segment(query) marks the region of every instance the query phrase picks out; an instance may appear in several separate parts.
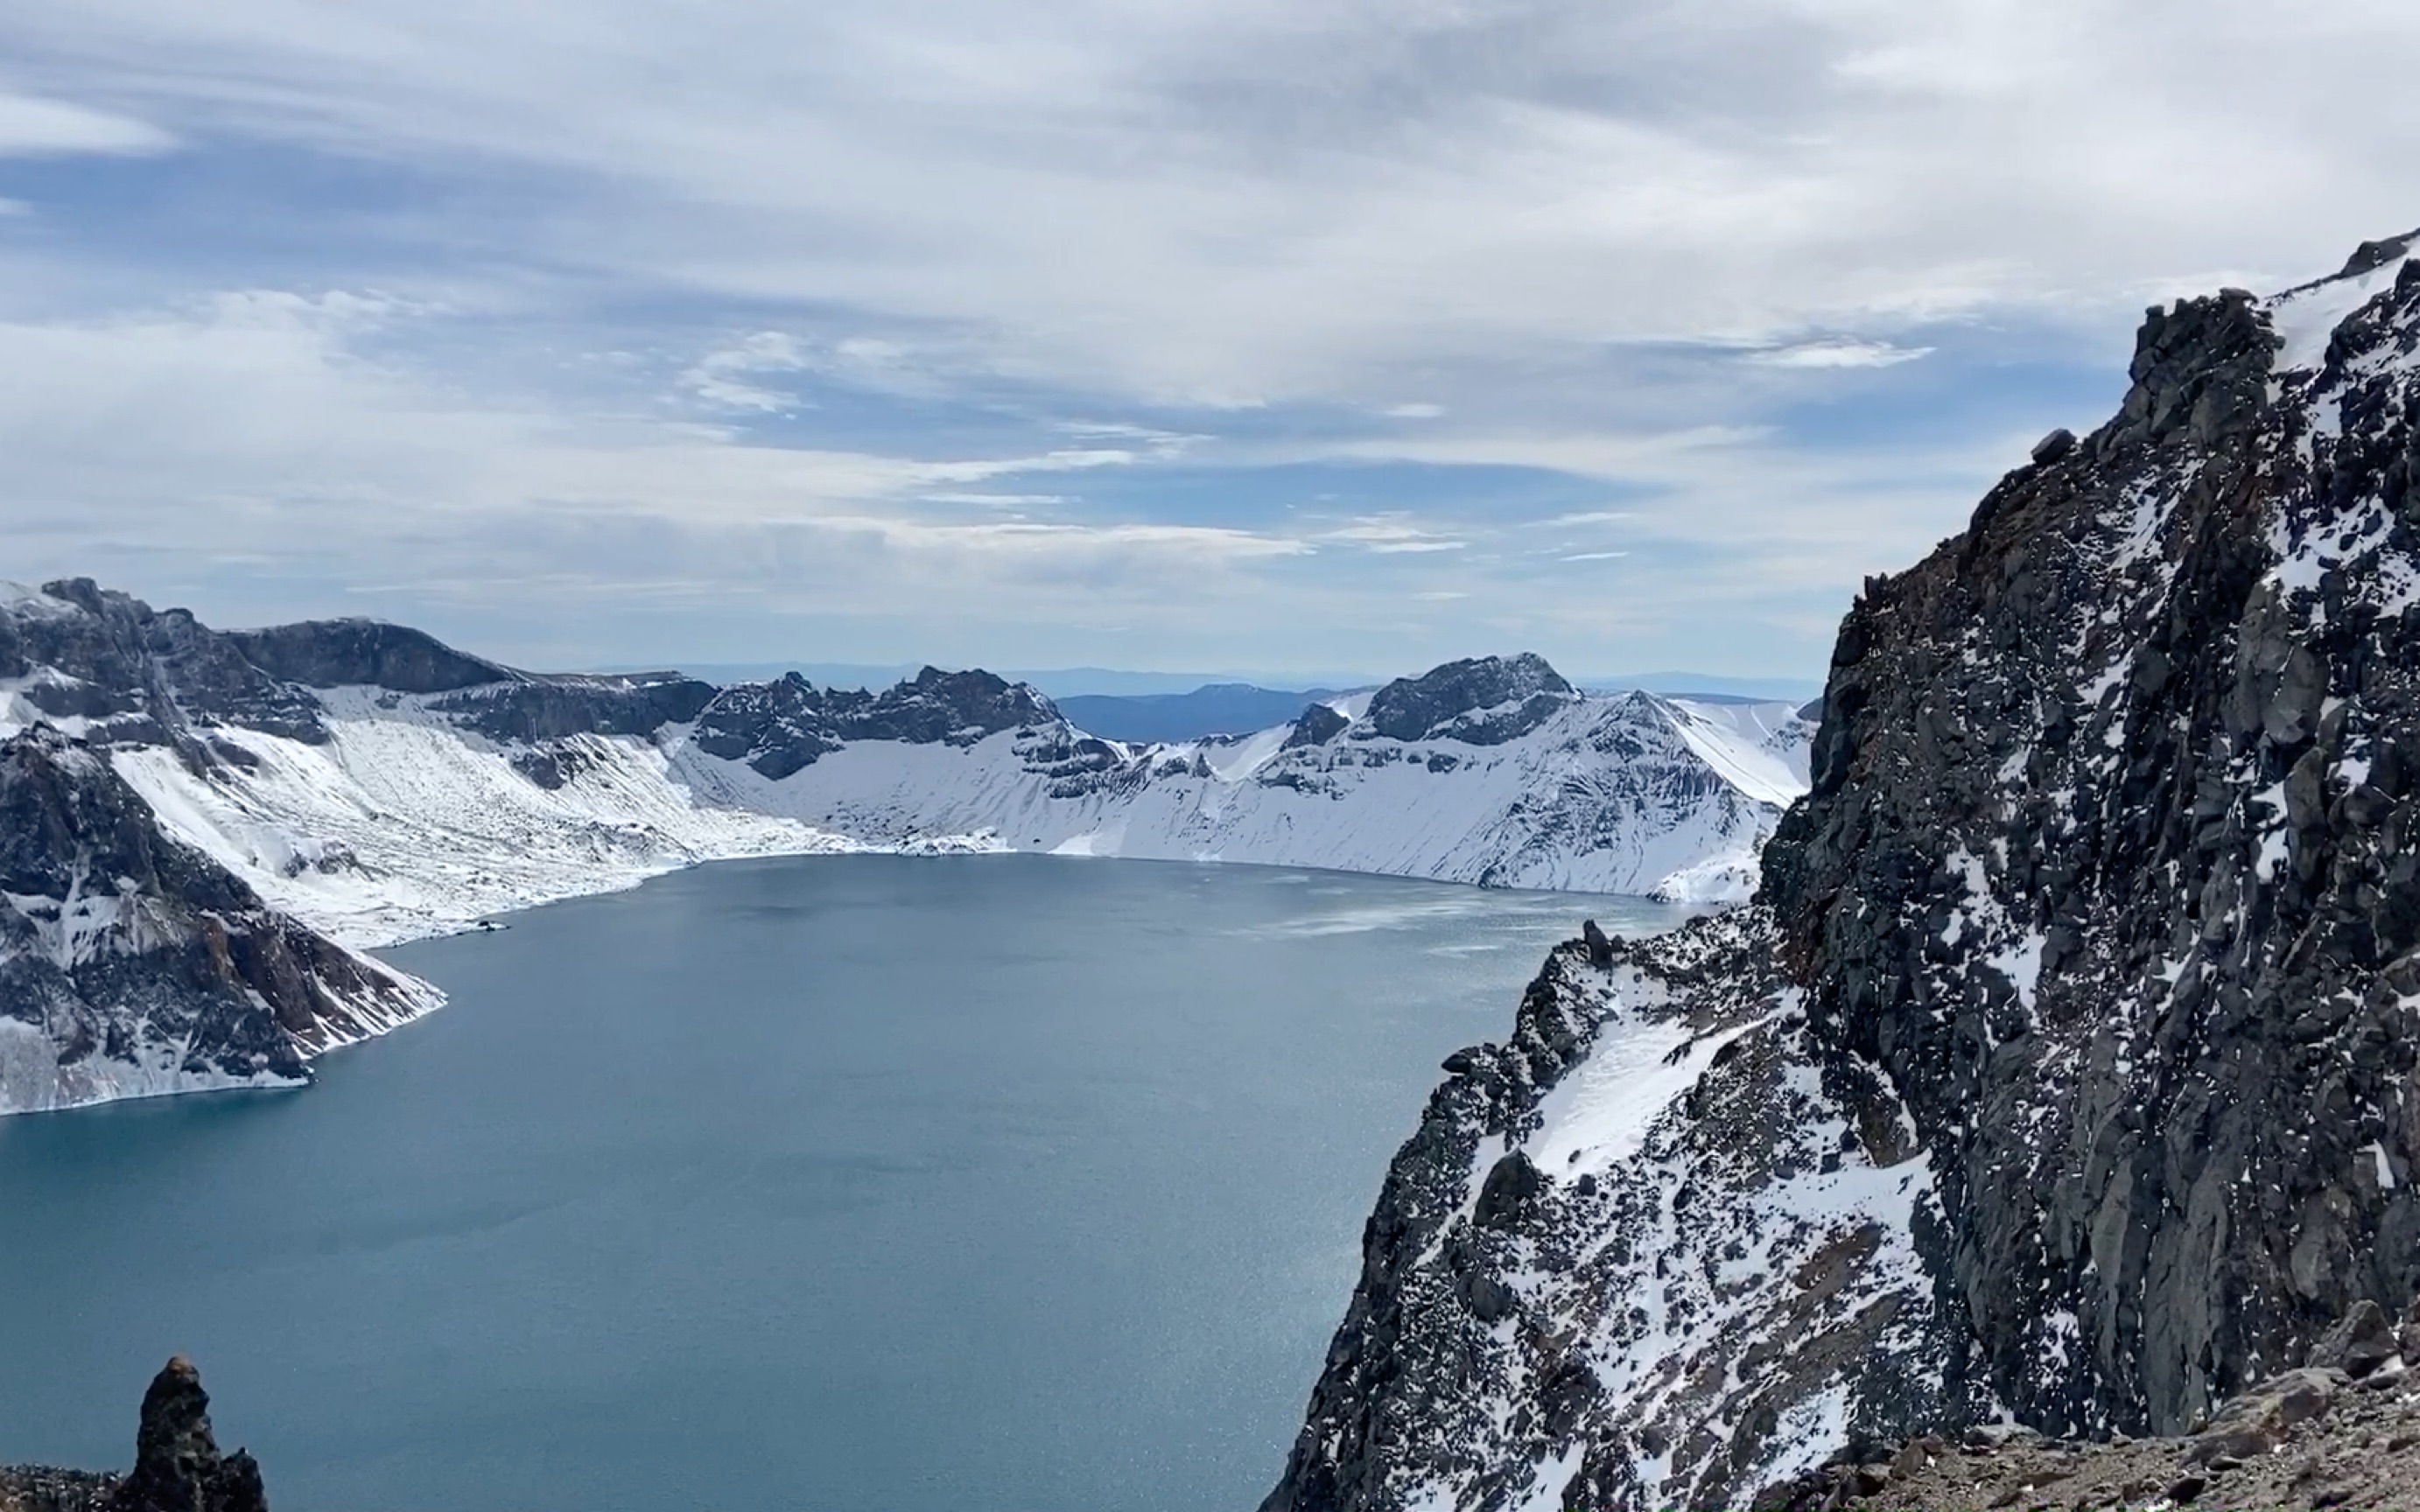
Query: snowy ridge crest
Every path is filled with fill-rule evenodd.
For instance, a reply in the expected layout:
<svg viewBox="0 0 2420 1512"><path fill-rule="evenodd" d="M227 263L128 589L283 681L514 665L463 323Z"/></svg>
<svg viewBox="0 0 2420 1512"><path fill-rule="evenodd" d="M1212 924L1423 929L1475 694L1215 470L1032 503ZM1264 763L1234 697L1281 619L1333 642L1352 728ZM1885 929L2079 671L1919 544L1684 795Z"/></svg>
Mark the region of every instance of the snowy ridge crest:
<svg viewBox="0 0 2420 1512"><path fill-rule="evenodd" d="M984 672L931 670L881 692L819 688L798 675L721 688L670 672L611 677L531 675L456 652L413 630L354 620L224 634L76 579L0 602L0 731L45 722L98 741L170 830L237 872L275 905L353 944L375 945L465 926L486 916L721 857L875 849L930 854L989 850L1321 866L1489 885L1647 893L1696 903L1739 902L1754 887L1756 852L1804 779L1810 724L1787 706L1581 695L1536 656L1476 658L1311 708L1294 723L1241 736L1140 747L1090 736L1032 688Z"/></svg>

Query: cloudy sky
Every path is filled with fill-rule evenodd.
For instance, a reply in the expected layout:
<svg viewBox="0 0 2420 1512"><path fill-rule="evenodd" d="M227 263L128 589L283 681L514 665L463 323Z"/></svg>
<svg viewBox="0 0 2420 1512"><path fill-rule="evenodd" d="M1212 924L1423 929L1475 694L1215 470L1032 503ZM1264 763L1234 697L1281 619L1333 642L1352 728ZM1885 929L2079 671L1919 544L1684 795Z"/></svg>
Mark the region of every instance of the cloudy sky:
<svg viewBox="0 0 2420 1512"><path fill-rule="evenodd" d="M1859 578L1913 561L2047 427L2095 424L2114 403L2143 304L2227 283L2272 287L2335 268L2356 241L2420 223L2420 97L2405 81L2420 25L2409 0L36 0L0 12L0 579L82 573L228 624L374 613L536 666L788 659L1391 672L1483 650L1538 649L1575 674L1662 668L1812 677Z"/></svg>

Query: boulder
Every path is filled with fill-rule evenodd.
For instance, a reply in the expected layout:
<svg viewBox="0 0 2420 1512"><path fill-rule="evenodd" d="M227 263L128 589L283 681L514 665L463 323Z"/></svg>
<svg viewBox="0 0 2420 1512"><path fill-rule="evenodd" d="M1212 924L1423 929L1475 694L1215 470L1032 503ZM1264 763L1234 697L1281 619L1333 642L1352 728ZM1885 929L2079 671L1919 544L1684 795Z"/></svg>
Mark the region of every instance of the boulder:
<svg viewBox="0 0 2420 1512"><path fill-rule="evenodd" d="M2204 1431L2195 1435L2186 1459L2203 1466L2223 1458L2248 1459L2270 1454L2284 1443L2288 1430L2298 1424L2319 1418L2329 1411L2339 1388L2339 1375L2326 1368L2305 1367L2282 1374L2227 1401Z"/></svg>
<svg viewBox="0 0 2420 1512"><path fill-rule="evenodd" d="M2366 1377L2399 1354L2396 1332L2385 1313L2376 1302L2366 1298L2356 1301L2313 1347L2307 1364L2313 1366L2338 1368L2353 1379Z"/></svg>

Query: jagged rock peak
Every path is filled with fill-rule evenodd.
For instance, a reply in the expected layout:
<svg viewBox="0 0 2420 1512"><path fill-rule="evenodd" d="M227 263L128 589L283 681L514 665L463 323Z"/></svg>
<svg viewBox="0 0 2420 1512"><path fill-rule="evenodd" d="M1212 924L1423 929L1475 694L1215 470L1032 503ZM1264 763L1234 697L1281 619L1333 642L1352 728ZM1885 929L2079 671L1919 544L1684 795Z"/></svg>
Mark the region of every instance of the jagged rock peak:
<svg viewBox="0 0 2420 1512"><path fill-rule="evenodd" d="M267 1512L260 1468L243 1449L223 1456L216 1443L208 1414L209 1397L192 1363L178 1355L171 1359L150 1384L142 1404L135 1466L106 1503L107 1512Z"/></svg>
<svg viewBox="0 0 2420 1512"><path fill-rule="evenodd" d="M696 714L698 747L712 756L744 761L767 779L781 780L851 740L893 740L910 744L947 743L963 747L1005 730L1048 725L1061 720L1057 707L1028 684L1014 684L986 671L945 671L927 665L915 677L880 691L819 687L794 671L768 683L739 685L721 690Z"/></svg>
<svg viewBox="0 0 2420 1512"><path fill-rule="evenodd" d="M1541 656L1524 652L1512 657L1489 656L1446 663L1418 677L1398 679L1374 693L1363 720L1373 734L1401 740L1450 738L1475 745L1497 744L1528 733L1578 694Z"/></svg>

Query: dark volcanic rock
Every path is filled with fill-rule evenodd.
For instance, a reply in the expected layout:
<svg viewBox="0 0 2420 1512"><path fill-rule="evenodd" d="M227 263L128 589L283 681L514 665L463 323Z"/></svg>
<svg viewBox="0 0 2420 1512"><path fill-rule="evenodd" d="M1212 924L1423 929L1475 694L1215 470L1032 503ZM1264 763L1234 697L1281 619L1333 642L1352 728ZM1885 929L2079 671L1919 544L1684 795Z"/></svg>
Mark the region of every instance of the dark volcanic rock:
<svg viewBox="0 0 2420 1512"><path fill-rule="evenodd" d="M192 1364L180 1356L172 1358L148 1387L142 1405L135 1466L107 1502L108 1512L267 1512L260 1468L242 1449L224 1457L215 1443L207 1411L209 1398Z"/></svg>
<svg viewBox="0 0 2420 1512"><path fill-rule="evenodd" d="M696 718L717 693L711 685L673 672L623 675L516 675L512 681L479 685L441 696L434 705L471 729L500 742L539 743L583 735L651 735L664 725Z"/></svg>
<svg viewBox="0 0 2420 1512"><path fill-rule="evenodd" d="M456 651L424 632L366 618L304 622L257 630L227 632L227 639L256 667L275 677L315 687L365 686L415 694L442 693L489 683L509 681L520 675L498 664Z"/></svg>
<svg viewBox="0 0 2420 1512"><path fill-rule="evenodd" d="M88 578L48 582L39 596L0 602L0 678L42 673L21 696L52 717L86 720L89 738L115 743L165 745L194 722L230 722L316 743L325 737L314 699L251 663L233 640L202 625L182 609L159 611L121 593L100 590Z"/></svg>
<svg viewBox="0 0 2420 1512"><path fill-rule="evenodd" d="M1609 966L1613 961L1614 949L1612 943L1593 918L1584 920L1582 937L1592 965Z"/></svg>
<svg viewBox="0 0 2420 1512"><path fill-rule="evenodd" d="M94 748L40 726L0 743L0 1031L32 1029L0 1055L0 1109L70 1105L116 1089L163 1090L171 1083L270 1085L305 1081L304 1055L365 1037L426 1009L434 995L266 907L246 885L203 856L164 837L146 804Z"/></svg>
<svg viewBox="0 0 2420 1512"><path fill-rule="evenodd" d="M1342 714L1328 704L1316 702L1306 706L1284 740L1280 748L1289 749L1323 746L1348 728L1350 721Z"/></svg>
<svg viewBox="0 0 2420 1512"><path fill-rule="evenodd" d="M365 686L401 695L424 695L462 726L497 741L536 745L585 734L649 736L664 725L694 719L716 691L710 685L672 672L622 675L534 675L455 651L423 632L367 620L316 621L249 631L210 631L181 609L163 611L79 578L47 584L39 596L0 602L0 677L36 676L21 696L52 718L82 718L89 738L118 744L175 744L196 766L245 759L238 748L211 737L209 726L230 725L317 743L327 737L316 688Z"/></svg>
<svg viewBox="0 0 2420 1512"><path fill-rule="evenodd" d="M1571 1512L1655 1504L1728 1505L1823 1454L1824 1434L1886 1442L2009 1414L2047 1435L2180 1432L2314 1348L2384 1382L2380 1325L2420 1291L2420 1041L2411 1005L2420 995L2420 267L2372 248L2367 301L2262 303L2235 289L2149 314L2114 420L2001 481L1958 535L1906 573L1870 580L1840 627L1813 755L1813 791L1784 818L1754 908L1639 947L1616 940L1608 1013L1692 1028L1754 1023L1708 1057L1679 1044L1668 1063L1701 1068L1585 1196L1544 1150L1540 1190L1477 1225L1471 1197L1604 1028L1575 980L1563 1019L1576 1045L1523 1082L1481 1080L1491 1059L1471 1054L1399 1157L1365 1237L1365 1272L1270 1509L1386 1512L1434 1496L1468 1512L1538 1500ZM2275 372L2280 325L2350 308L2308 364ZM2300 1407L2280 1396L2244 1442L2290 1439ZM1549 1387L1575 1356L1606 1385L1585 1400ZM2235 1455L2212 1450L2198 1493L2221 1495Z"/></svg>
<svg viewBox="0 0 2420 1512"><path fill-rule="evenodd" d="M916 678L879 692L820 688L794 672L771 683L741 685L721 690L696 715L698 745L710 755L744 762L775 781L788 777L848 740L879 740L966 746L1006 730L1044 725L1057 719L1057 710L1034 689L981 671L948 673L927 666ZM1089 742L1102 753L1110 749L1103 742Z"/></svg>
<svg viewBox="0 0 2420 1512"><path fill-rule="evenodd" d="M1373 696L1364 719L1373 734L1400 740L1448 738L1473 745L1494 745L1526 734L1579 695L1541 656L1527 653L1509 658L1492 656L1448 663L1416 678L1400 679L1385 686Z"/></svg>
<svg viewBox="0 0 2420 1512"><path fill-rule="evenodd" d="M223 1456L216 1443L208 1414L209 1398L191 1362L179 1356L172 1358L151 1383L141 1405L134 1468L126 1476L29 1466L0 1466L0 1512L267 1512L260 1468L244 1450Z"/></svg>
<svg viewBox="0 0 2420 1512"><path fill-rule="evenodd" d="M2365 1298L2356 1301L2313 1347L2307 1362L2312 1366L2341 1369L2351 1379L2362 1379L2398 1357L2397 1333L2385 1313L2374 1301Z"/></svg>
<svg viewBox="0 0 2420 1512"><path fill-rule="evenodd" d="M1982 501L1968 533L1905 575L1870 582L1842 628L1816 748L1813 790L1766 853L1766 887L1814 1020L1839 1053L1879 1064L1904 1091L1943 1187L1947 1222L1925 1242L1943 1282L1969 1302L1987 1382L2023 1419L2052 1430L2172 1430L2309 1341L2365 1296L2398 1308L2420 1283L2420 1213L2405 1174L2420 1139L2407 1088L2416 1048L2386 971L2420 939L2405 752L2420 748L2420 655L2400 592L2413 555L2404 457L2415 446L2410 374L2393 366L2420 326L2411 271L2337 333L2325 365L2267 402L2273 341L2267 314L2235 294L2182 303L2146 321L2122 413L2067 461L2013 474ZM2054 1319L2075 1319L2077 1355L2060 1373L2039 1369Z"/></svg>
<svg viewBox="0 0 2420 1512"><path fill-rule="evenodd" d="M2063 456L2073 448L2076 439L2071 430L2062 427L2055 429L2043 437L2031 451L2031 458L2037 464L2048 464Z"/></svg>

